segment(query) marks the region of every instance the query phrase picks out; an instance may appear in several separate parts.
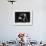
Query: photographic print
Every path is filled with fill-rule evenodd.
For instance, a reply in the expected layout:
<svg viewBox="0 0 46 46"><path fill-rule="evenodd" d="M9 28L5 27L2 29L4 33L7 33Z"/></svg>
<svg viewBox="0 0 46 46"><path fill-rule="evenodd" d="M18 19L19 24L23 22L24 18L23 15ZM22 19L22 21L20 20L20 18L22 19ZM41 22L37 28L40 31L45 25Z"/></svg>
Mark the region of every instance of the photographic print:
<svg viewBox="0 0 46 46"><path fill-rule="evenodd" d="M18 25L22 26L21 25L23 26L24 24L26 26L27 25L31 26L29 25L32 25L32 12L26 11L28 12L24 12L20 11L22 12L15 12L15 24Z"/></svg>
<svg viewBox="0 0 46 46"><path fill-rule="evenodd" d="M18 23L23 23L30 22L30 12L16 12L15 15L15 22Z"/></svg>

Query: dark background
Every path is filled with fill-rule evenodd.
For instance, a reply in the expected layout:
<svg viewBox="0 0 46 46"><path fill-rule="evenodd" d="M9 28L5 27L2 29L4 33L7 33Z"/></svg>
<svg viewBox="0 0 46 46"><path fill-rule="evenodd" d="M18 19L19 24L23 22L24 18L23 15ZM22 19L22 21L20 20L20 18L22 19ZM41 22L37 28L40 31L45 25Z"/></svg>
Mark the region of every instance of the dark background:
<svg viewBox="0 0 46 46"><path fill-rule="evenodd" d="M18 23L20 22L25 23L26 22L30 22L30 12L19 12L15 12L15 22ZM23 22L21 19L21 21L17 18L21 15L19 14L25 14L23 13L27 13L26 14L28 21Z"/></svg>

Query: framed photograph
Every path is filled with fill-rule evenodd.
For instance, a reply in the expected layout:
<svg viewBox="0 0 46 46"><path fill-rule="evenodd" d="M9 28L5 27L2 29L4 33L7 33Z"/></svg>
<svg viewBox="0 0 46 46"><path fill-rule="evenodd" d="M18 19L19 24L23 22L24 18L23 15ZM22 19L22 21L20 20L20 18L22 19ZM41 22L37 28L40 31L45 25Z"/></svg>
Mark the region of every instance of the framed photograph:
<svg viewBox="0 0 46 46"><path fill-rule="evenodd" d="M15 25L18 26L31 26L32 24L33 16L32 15L32 11L16 11L15 14Z"/></svg>

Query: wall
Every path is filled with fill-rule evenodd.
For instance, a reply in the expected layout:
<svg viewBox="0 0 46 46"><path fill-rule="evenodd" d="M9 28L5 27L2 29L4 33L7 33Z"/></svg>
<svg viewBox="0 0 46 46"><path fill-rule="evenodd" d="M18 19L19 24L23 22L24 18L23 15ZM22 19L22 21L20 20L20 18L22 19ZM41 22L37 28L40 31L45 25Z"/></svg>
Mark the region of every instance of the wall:
<svg viewBox="0 0 46 46"><path fill-rule="evenodd" d="M17 0L13 5L9 2L6 1L8 0L0 0L0 40L9 40L13 39L14 40L17 36L18 32L25 32L30 34L32 39L35 40L39 41L41 40L45 41L43 40L46 40L46 35L45 37L46 33L46 1L44 0ZM33 10L33 25L31 26L16 26L13 24L14 20L14 12L17 10L30 10L28 11Z"/></svg>

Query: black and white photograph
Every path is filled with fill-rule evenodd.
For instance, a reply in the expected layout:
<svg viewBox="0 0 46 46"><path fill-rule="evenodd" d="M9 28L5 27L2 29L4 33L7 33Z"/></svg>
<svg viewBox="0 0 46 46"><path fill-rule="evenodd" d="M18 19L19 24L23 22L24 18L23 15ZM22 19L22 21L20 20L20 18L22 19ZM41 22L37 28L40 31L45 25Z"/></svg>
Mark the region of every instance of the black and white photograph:
<svg viewBox="0 0 46 46"><path fill-rule="evenodd" d="M15 22L18 23L23 23L30 22L30 12L16 12L15 15Z"/></svg>
<svg viewBox="0 0 46 46"><path fill-rule="evenodd" d="M32 12L26 11L28 12L24 12L20 11L22 12L15 12L15 24L17 25L21 25L19 26L24 25L32 25Z"/></svg>

